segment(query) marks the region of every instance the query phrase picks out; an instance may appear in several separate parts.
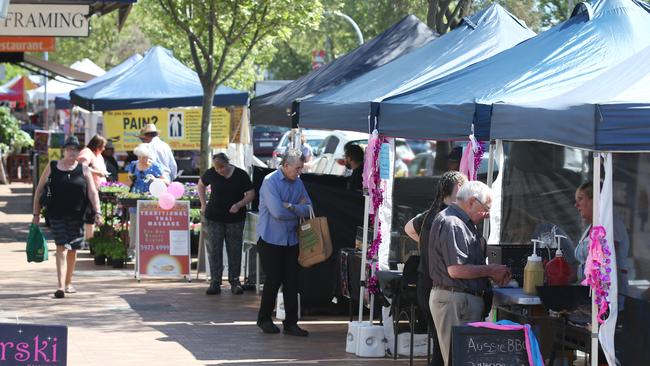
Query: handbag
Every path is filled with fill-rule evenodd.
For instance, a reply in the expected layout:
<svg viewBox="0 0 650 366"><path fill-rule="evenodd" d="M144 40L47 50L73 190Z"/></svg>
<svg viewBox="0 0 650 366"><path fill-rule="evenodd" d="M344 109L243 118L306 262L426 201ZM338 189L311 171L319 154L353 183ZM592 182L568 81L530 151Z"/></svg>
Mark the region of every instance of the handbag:
<svg viewBox="0 0 650 366"><path fill-rule="evenodd" d="M56 161L52 161L51 163L50 161L50 174L43 188L43 192L41 194L39 198L39 203L41 208L45 208L50 204L52 195L50 186L54 169L54 164L56 164Z"/></svg>
<svg viewBox="0 0 650 366"><path fill-rule="evenodd" d="M310 218L306 220L301 219L298 230L299 244L299 256L298 261L301 266L306 268L325 261L331 256L333 251L331 238L328 223L326 217L316 217L312 208L310 205Z"/></svg>
<svg viewBox="0 0 650 366"><path fill-rule="evenodd" d="M46 240L39 226L31 223L26 246L27 262L40 262L48 260L48 249Z"/></svg>

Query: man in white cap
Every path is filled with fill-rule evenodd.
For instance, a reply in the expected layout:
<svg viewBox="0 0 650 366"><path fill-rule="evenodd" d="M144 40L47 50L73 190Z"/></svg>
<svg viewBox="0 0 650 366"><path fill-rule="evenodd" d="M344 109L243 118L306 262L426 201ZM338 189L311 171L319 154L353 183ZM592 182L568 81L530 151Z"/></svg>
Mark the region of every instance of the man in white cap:
<svg viewBox="0 0 650 366"><path fill-rule="evenodd" d="M154 156L154 161L162 166L164 171L166 171L171 181L175 179L177 175L177 164L174 158L173 153L169 145L163 141L158 136L158 130L154 124L147 124L141 131L140 136L139 136L142 141L150 144L150 148L153 152Z"/></svg>

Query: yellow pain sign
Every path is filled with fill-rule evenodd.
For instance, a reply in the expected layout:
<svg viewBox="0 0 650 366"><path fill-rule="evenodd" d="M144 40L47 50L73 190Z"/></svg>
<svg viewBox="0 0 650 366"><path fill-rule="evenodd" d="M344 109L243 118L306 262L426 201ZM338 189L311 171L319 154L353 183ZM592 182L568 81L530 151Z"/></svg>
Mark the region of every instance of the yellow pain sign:
<svg viewBox="0 0 650 366"><path fill-rule="evenodd" d="M130 110L108 111L104 112L104 127L106 137L111 139L117 151L131 151L142 142L139 138L141 129L147 124L154 124L161 139L169 144L173 150L200 150L202 108L176 108L174 109L152 109ZM230 112L224 108L213 108L211 115L211 148L224 148L228 146L230 130Z"/></svg>

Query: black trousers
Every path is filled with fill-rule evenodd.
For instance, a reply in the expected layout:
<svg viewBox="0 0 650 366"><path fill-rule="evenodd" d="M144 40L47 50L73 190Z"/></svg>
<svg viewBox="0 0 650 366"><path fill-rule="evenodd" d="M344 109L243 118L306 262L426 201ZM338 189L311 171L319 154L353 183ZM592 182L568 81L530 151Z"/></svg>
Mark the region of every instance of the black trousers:
<svg viewBox="0 0 650 366"><path fill-rule="evenodd" d="M257 245L263 270L266 275L258 317L258 322L263 322L272 321L272 313L274 309L276 298L281 285L283 288L283 293L285 313L285 319L283 323L285 327L297 324L298 318L298 301L297 297L298 287L298 245L292 246L283 246L270 244L259 238Z"/></svg>
<svg viewBox="0 0 650 366"><path fill-rule="evenodd" d="M433 347L430 366L444 365L443 357L442 356L435 326L429 306L429 299L432 286L432 282L427 274L418 273L417 292L418 304L429 327L430 332L428 336L432 338L432 345Z"/></svg>

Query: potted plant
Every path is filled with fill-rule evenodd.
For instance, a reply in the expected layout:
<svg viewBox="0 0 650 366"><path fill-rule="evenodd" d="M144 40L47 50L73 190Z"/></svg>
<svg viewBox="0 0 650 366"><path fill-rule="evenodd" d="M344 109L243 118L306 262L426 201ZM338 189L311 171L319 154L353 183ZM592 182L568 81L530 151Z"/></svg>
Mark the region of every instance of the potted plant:
<svg viewBox="0 0 650 366"><path fill-rule="evenodd" d="M106 255L111 258L112 262L111 263L114 268L124 268L126 256L126 249L119 238L118 240L114 240L112 244L108 247L106 251Z"/></svg>
<svg viewBox="0 0 650 366"><path fill-rule="evenodd" d="M89 243L94 253L94 263L97 265L104 265L106 262L106 249L109 243L106 237L97 235L90 239Z"/></svg>

